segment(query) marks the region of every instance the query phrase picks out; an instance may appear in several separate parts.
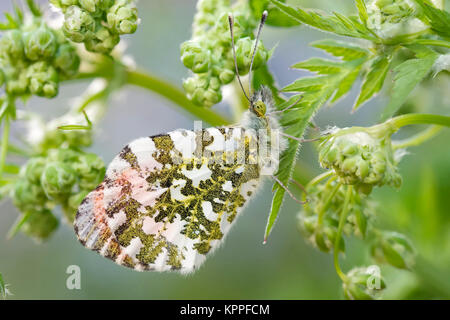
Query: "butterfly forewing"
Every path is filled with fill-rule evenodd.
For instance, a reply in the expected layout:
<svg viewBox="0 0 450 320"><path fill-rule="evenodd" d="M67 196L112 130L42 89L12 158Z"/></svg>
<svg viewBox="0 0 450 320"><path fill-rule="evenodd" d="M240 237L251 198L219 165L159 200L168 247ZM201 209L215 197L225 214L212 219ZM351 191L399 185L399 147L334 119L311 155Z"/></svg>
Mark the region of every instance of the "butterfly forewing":
<svg viewBox="0 0 450 320"><path fill-rule="evenodd" d="M79 208L74 225L78 237L82 244L119 264L138 270L151 270L162 271L177 270L185 273L190 272L202 264L208 254L212 252L221 243L248 199L257 188L259 183L259 166L248 160L252 157L247 146L251 145L252 137L242 135L238 128L210 128L198 131L176 130L167 134L137 139L130 143L114 159L108 167L104 181L84 199ZM246 151L239 150L243 141Z"/></svg>

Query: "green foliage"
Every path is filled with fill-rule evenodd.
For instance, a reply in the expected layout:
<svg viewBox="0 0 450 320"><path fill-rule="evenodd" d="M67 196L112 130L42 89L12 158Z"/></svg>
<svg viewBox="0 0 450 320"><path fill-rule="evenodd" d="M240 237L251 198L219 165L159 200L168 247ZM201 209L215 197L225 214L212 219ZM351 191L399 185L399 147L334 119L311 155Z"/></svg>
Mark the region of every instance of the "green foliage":
<svg viewBox="0 0 450 320"><path fill-rule="evenodd" d="M429 73L438 57L438 54L432 50L426 48L426 47L419 46L413 49L417 52L415 59L410 59L403 62L394 68L393 70L395 74L394 79L394 84L392 88L392 95L388 105L385 108L382 115L382 119L386 119L390 117L403 105L410 93L425 77Z"/></svg>
<svg viewBox="0 0 450 320"><path fill-rule="evenodd" d="M365 77L362 84L360 93L354 106L354 109L356 109L371 98L380 91L384 83L385 78L389 68L391 57L387 55L381 55L373 60Z"/></svg>
<svg viewBox="0 0 450 320"><path fill-rule="evenodd" d="M370 40L376 40L377 38L365 25L352 16L348 17L342 15L336 12L332 16L325 15L316 10L306 10L298 7L296 8L275 0L271 0L273 4L279 8L283 12L292 18L311 27L327 32L334 33L339 35Z"/></svg>
<svg viewBox="0 0 450 320"><path fill-rule="evenodd" d="M66 221L72 221L80 202L103 178L105 167L99 156L83 151L93 142L93 131L104 110L104 104L111 93L128 84L158 93L186 112L215 126L230 124L228 120L213 109L197 108L201 106L211 107L221 101L223 87L234 82L236 75L228 23L229 11L233 14L238 73L243 76L249 73L250 61L255 40L255 32L263 10L269 11L266 25L281 28L303 25L343 38L314 41L310 45L331 55L331 59L312 57L294 64L291 68L306 70L312 74L297 79L283 88L283 92L293 92L293 96L286 98L280 93L267 63L272 54L259 41L257 45L252 82L254 89L266 84L272 91L278 111L295 104L292 108L282 113L280 121L286 134L301 140L319 109L327 104L332 105L343 98L360 79L361 84L354 106L355 111L379 93L389 92L389 100L382 114L383 123L369 127L356 127L325 130L318 146L319 165L330 170L307 183L303 197L306 203L299 211L297 222L308 243L324 252L333 252L335 268L342 281L344 296L349 299L378 299L386 285L380 273L372 273L378 266L356 267L345 273L339 267L339 254L349 251L348 238L356 235L370 246L371 260L420 273L420 260L416 263L415 243L396 231L385 231L376 223L380 210L372 193L373 188L388 185L399 187L402 180L398 166L404 148L421 144L435 135L440 129L435 126L403 141L391 142L391 135L403 126L413 124L429 124L450 126L450 117L427 114L407 114L388 119L399 112L407 113L412 91L425 81L431 86L438 83L430 74L448 77L449 65L449 37L450 13L427 0L354 0L355 15L345 15L335 12L328 14L315 9L306 9L289 5L286 1L266 0L202 0L198 1L191 39L181 44L181 61L193 74L183 82L185 94L174 85L125 64L114 49L124 34L135 33L139 22L134 0L49 0L64 13L64 24L59 31L48 26L40 9L32 0L26 0L32 17L26 20L22 11L16 7L14 15L6 13L4 22L0 24L0 83L6 94L0 98L0 119L3 126L0 153L0 197L10 197L21 213L9 236L20 231L39 241L49 238L59 226L58 207L62 209ZM103 77L102 87L89 91L78 106L62 117L46 121L27 110L21 110L20 117L25 123L25 141L18 147L9 142L10 126L15 124L17 97L25 101L32 95L52 98L56 96L63 81L75 78L91 79ZM290 139L286 150L281 156L277 177L283 185L289 186L301 145L299 140ZM269 236L280 212L286 189L276 182L264 239ZM82 50L78 51L72 42L83 43L87 50L101 55L89 54ZM0 273L0 295L5 296L8 292ZM423 224L431 223L427 209L422 209ZM22 166L10 155L24 157ZM392 216L399 216L398 210L392 210ZM422 102L426 109L430 101ZM81 62L84 69L79 73Z"/></svg>
<svg viewBox="0 0 450 320"><path fill-rule="evenodd" d="M450 22L450 13L444 10L437 8L427 0L414 0L420 6L425 17L424 19L432 28L437 34L443 37L450 38L450 32L449 28Z"/></svg>

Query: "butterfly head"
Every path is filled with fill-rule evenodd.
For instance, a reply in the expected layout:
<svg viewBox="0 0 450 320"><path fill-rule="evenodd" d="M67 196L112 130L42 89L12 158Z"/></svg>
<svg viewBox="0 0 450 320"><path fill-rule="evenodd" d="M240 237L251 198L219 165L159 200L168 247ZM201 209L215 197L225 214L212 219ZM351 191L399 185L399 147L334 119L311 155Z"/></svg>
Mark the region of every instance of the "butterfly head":
<svg viewBox="0 0 450 320"><path fill-rule="evenodd" d="M250 105L250 110L257 116L261 118L264 118L266 114L266 105L263 100L258 100Z"/></svg>

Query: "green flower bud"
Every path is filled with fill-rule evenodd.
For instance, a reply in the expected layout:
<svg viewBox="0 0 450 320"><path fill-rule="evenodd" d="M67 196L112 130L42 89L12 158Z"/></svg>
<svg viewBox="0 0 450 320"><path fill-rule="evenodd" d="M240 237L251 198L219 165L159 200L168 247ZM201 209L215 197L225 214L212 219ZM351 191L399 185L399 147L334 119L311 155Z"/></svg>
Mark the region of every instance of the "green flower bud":
<svg viewBox="0 0 450 320"><path fill-rule="evenodd" d="M236 60L238 68L239 73L240 75L244 75L248 73L250 66L251 60L251 56L250 56L253 45L253 43L250 37L240 38L236 43Z"/></svg>
<svg viewBox="0 0 450 320"><path fill-rule="evenodd" d="M65 13L65 20L63 26L63 30L66 37L75 42L82 42L92 38L94 34L96 27L95 21L91 15L86 11L77 6L73 5L73 6L68 7Z"/></svg>
<svg viewBox="0 0 450 320"><path fill-rule="evenodd" d="M16 207L23 212L30 210L36 210L44 208L47 202L47 198L45 194L40 185L31 182L25 179L20 179L14 184L13 195L13 201Z"/></svg>
<svg viewBox="0 0 450 320"><path fill-rule="evenodd" d="M27 76L27 72L23 72L20 68L14 74L10 74L7 76L6 91L6 92L10 94L19 96L27 93L29 84L29 80Z"/></svg>
<svg viewBox="0 0 450 320"><path fill-rule="evenodd" d="M41 157L34 157L36 158L32 158L26 163L24 172L25 176L31 183L36 184L40 184L40 179L47 162L45 158Z"/></svg>
<svg viewBox="0 0 450 320"><path fill-rule="evenodd" d="M12 61L16 61L21 59L24 54L24 45L22 36L22 32L18 30L11 30L3 34L0 40L0 51L2 56Z"/></svg>
<svg viewBox="0 0 450 320"><path fill-rule="evenodd" d="M51 198L59 199L70 193L76 181L75 173L72 168L68 165L61 162L49 162L46 166L42 174L41 179L41 183L44 190L47 195Z"/></svg>
<svg viewBox="0 0 450 320"><path fill-rule="evenodd" d="M378 266L370 266L366 268L355 268L349 271L343 284L343 288L345 297L350 300L368 300L377 299L381 292L386 286L384 281L381 276Z"/></svg>
<svg viewBox="0 0 450 320"><path fill-rule="evenodd" d="M60 46L56 55L55 59L53 63L56 68L68 78L73 77L78 71L80 64L80 58L77 53L76 49L70 43L65 43Z"/></svg>
<svg viewBox="0 0 450 320"><path fill-rule="evenodd" d="M25 234L38 240L44 240L50 237L53 232L58 228L59 222L57 218L53 215L51 211L47 209L44 209L39 211L35 210L31 211L28 218L23 225L21 229Z"/></svg>
<svg viewBox="0 0 450 320"><path fill-rule="evenodd" d="M229 69L225 69L220 73L219 78L222 84L227 84L231 83L234 79L235 75L234 71L233 71Z"/></svg>
<svg viewBox="0 0 450 320"><path fill-rule="evenodd" d="M106 170L104 163L101 158L96 155L92 153L88 153L79 156L79 162L74 165L74 168L80 177L79 186L83 189L92 190L103 180Z"/></svg>
<svg viewBox="0 0 450 320"><path fill-rule="evenodd" d="M25 47L25 54L28 59L35 61L52 58L56 52L58 46L56 37L52 30L45 26L43 23L40 27L32 31L26 33L24 37Z"/></svg>
<svg viewBox="0 0 450 320"><path fill-rule="evenodd" d="M197 54L200 54L202 51L202 49L198 43L198 42L190 40L191 41L185 41L181 46L181 60L186 67L190 69L194 68L194 60Z"/></svg>
<svg viewBox="0 0 450 320"><path fill-rule="evenodd" d="M79 161L80 153L71 149L63 148L59 149L55 149L49 150L48 155L49 162L50 161L58 162L71 163Z"/></svg>
<svg viewBox="0 0 450 320"><path fill-rule="evenodd" d="M416 8L413 1L403 0L371 0L366 4L368 16L367 26L382 38L390 39L407 34L416 33L424 30L427 28L425 24L420 21L416 16Z"/></svg>
<svg viewBox="0 0 450 320"><path fill-rule="evenodd" d="M43 61L39 61L31 65L30 66L27 71L27 77L29 80L29 89L31 93L40 96L50 98L54 97L58 94L59 84L59 79L58 74L54 68Z"/></svg>
<svg viewBox="0 0 450 320"><path fill-rule="evenodd" d="M253 53L253 48L256 40L251 40L249 36L238 40L236 44L236 59L240 76L241 75L246 75L249 71L251 60L251 56ZM263 45L261 41L259 41L257 46L252 69L257 69L268 60L268 54Z"/></svg>
<svg viewBox="0 0 450 320"><path fill-rule="evenodd" d="M119 43L120 39L119 35L111 33L111 31L105 27L99 25L95 33L92 37L85 40L85 46L88 51L106 54L110 53L115 46Z"/></svg>
<svg viewBox="0 0 450 320"><path fill-rule="evenodd" d="M135 32L137 28L138 22L138 13L135 4L127 0L119 0L110 8L107 14L107 22L110 29L115 31L121 34L130 34Z"/></svg>
<svg viewBox="0 0 450 320"><path fill-rule="evenodd" d="M370 192L373 186L380 186L386 184L397 186L401 184L401 178L397 171L396 163L393 156L392 144L389 137L374 137L364 130L345 133L345 129L340 129L331 134L331 136L324 140L319 147L319 161L322 167L327 168L332 168L343 184L348 184L357 185L359 190L364 190L364 192Z"/></svg>
<svg viewBox="0 0 450 320"><path fill-rule="evenodd" d="M413 246L408 238L404 235L396 232L383 231L379 237L372 247L372 254L377 261L382 262L386 262L390 264L395 267L403 269L410 269L414 265L415 259L415 251Z"/></svg>
<svg viewBox="0 0 450 320"><path fill-rule="evenodd" d="M183 81L183 87L185 91L186 91L188 95L192 95L193 94L197 87L197 83L196 78L192 77L188 78Z"/></svg>

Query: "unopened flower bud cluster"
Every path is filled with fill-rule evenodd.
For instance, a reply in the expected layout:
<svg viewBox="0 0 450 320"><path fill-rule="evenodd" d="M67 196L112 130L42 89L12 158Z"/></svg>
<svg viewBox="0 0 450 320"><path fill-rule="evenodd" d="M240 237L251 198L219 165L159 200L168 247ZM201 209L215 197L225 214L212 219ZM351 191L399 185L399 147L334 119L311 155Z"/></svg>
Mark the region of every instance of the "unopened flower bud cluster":
<svg viewBox="0 0 450 320"><path fill-rule="evenodd" d="M135 33L139 22L135 1L131 0L50 0L53 5L61 9L64 15L64 20L63 29L65 36L74 42L83 43L88 51L106 54L110 53L119 42L121 35Z"/></svg>
<svg viewBox="0 0 450 320"><path fill-rule="evenodd" d="M104 176L105 168L103 161L96 155L69 148L49 149L46 155L31 158L22 168L18 178L12 190L12 197L15 204L22 213L28 216L22 228L27 235L42 240L50 236L58 225L58 220L52 212L56 205L60 205L68 221L73 221L77 208L85 196L100 183Z"/></svg>
<svg viewBox="0 0 450 320"><path fill-rule="evenodd" d="M12 96L26 96L31 94L44 97L51 98L58 94L59 84L60 80L73 77L78 71L80 60L75 48L67 40L60 31L51 28L39 17L34 17L16 29L9 30L3 33L0 42L0 85L4 85L6 93Z"/></svg>
<svg viewBox="0 0 450 320"><path fill-rule="evenodd" d="M367 194L371 192L373 186L381 186L386 184L398 187L401 185L402 180L397 168L397 163L392 148L392 144L389 136L384 136L380 137L363 130L353 132L345 133L345 129L341 129L334 132L327 138L323 141L319 147L319 161L322 167L334 170L341 183L349 185L357 185L359 190Z"/></svg>
<svg viewBox="0 0 450 320"><path fill-rule="evenodd" d="M194 19L192 39L185 42L181 45L181 60L185 66L191 70L193 75L184 81L183 86L189 99L199 106L210 107L222 100L221 87L233 81L235 77L235 70L228 16L232 12L234 19L234 35L238 70L240 75L246 75L249 71L252 51L255 44L253 31L259 22L252 15L249 5L247 1L239 1L231 8L229 1L221 0L200 0L197 5L197 12ZM257 69L267 61L270 53L264 48L263 44L259 41L254 60L253 69Z"/></svg>
<svg viewBox="0 0 450 320"><path fill-rule="evenodd" d="M332 182L318 184L307 188L307 202L298 216L298 223L299 227L309 242L321 251L328 252L333 249L338 229L340 215L342 211L342 206L344 202L345 194L344 188L339 188L336 192L337 181L330 181ZM373 216L373 205L365 195L360 195L354 190L352 196L352 200L349 206L347 217L343 230L344 234L350 235L353 234L358 236L364 238L367 232L368 222ZM344 242L342 239L340 251L345 251ZM328 203L326 199L330 199Z"/></svg>

